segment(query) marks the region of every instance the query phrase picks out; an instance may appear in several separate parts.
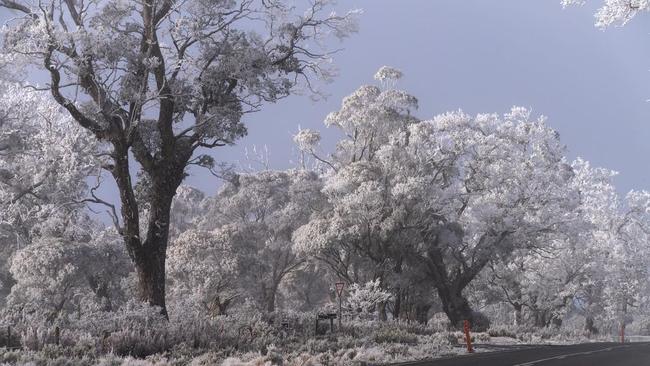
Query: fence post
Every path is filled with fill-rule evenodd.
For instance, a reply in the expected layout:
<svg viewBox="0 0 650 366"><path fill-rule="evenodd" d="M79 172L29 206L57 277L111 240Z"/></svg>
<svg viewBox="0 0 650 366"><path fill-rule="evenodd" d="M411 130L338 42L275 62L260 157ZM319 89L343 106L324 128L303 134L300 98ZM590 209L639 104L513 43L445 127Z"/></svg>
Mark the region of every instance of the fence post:
<svg viewBox="0 0 650 366"><path fill-rule="evenodd" d="M107 342L110 335L110 333L106 330L104 330L102 334L102 338L101 345L102 349L101 350L102 353L106 353L107 351Z"/></svg>
<svg viewBox="0 0 650 366"><path fill-rule="evenodd" d="M473 350L471 341L470 328L470 324L469 320L464 320L464 331L467 345L467 349L468 353L473 353Z"/></svg>
<svg viewBox="0 0 650 366"><path fill-rule="evenodd" d="M55 343L58 347L60 344L60 329L57 325L55 328Z"/></svg>

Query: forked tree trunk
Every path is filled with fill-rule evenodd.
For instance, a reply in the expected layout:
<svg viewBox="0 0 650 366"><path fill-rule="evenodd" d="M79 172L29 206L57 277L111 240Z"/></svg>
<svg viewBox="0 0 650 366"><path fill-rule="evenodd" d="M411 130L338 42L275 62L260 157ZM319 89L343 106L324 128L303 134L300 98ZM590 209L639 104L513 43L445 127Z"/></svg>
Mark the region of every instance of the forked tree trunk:
<svg viewBox="0 0 650 366"><path fill-rule="evenodd" d="M437 285L437 292L442 302L443 310L448 317L452 325L457 328L462 327L464 320L469 320L471 324L473 321L472 310L467 299L462 294L462 289L456 288L442 284Z"/></svg>
<svg viewBox="0 0 650 366"><path fill-rule="evenodd" d="M165 297L165 273L166 253L168 242L171 205L175 193L183 178L182 169L173 166L168 168L156 167L149 172L150 178L147 197L148 213L145 240L140 239L140 220L138 211L139 207L133 191L130 186L130 176L124 174L114 174L122 195L122 202L131 203L122 207L122 217L124 221L124 240L135 266L138 279L138 285L139 299L151 306L159 307L162 314L167 318L167 313Z"/></svg>
<svg viewBox="0 0 650 366"><path fill-rule="evenodd" d="M134 260L138 277L138 287L141 300L146 302L150 305L160 307L163 315L167 316L165 296L165 273L166 253L169 237L169 227L171 212L171 204L177 188L183 180L171 171L167 174L163 173L156 177L152 177L151 196L149 203L149 217L148 217L146 238L139 249L134 250Z"/></svg>
<svg viewBox="0 0 650 366"><path fill-rule="evenodd" d="M165 266L166 256L165 251L161 249L166 247L166 243L156 243L154 248L147 253L136 257L135 262L136 271L138 278L138 286L139 296L142 301L146 302L151 306L155 306L160 307L162 315L167 315L165 297Z"/></svg>
<svg viewBox="0 0 650 366"><path fill-rule="evenodd" d="M451 264L445 263L445 254L442 249L443 245L447 246L456 241L456 245L462 245L462 230L457 223L451 223L440 231L446 231L445 242L440 242L442 235L436 235L427 251L424 263L427 267L427 273L436 288L443 305L443 310L454 327L462 327L463 320L469 320L471 325L474 321L472 310L467 299L463 296L462 292L487 264L491 258L489 251L482 253L476 260L469 264L461 260L460 264ZM477 247L486 248L497 247L511 232L505 231L497 235L485 233L480 237Z"/></svg>

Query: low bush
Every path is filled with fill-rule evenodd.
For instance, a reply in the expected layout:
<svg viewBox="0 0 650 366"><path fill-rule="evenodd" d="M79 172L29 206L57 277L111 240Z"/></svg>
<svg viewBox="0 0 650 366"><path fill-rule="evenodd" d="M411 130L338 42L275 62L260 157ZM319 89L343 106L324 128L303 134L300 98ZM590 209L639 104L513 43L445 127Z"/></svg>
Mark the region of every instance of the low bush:
<svg viewBox="0 0 650 366"><path fill-rule="evenodd" d="M494 326L487 330L488 334L492 337L506 337L516 339L517 337L517 333L513 326Z"/></svg>
<svg viewBox="0 0 650 366"><path fill-rule="evenodd" d="M410 345L417 344L418 340L417 335L413 334L401 329L397 328L390 328L389 327L380 329L374 336L374 341L379 344L387 343L391 343L410 344Z"/></svg>

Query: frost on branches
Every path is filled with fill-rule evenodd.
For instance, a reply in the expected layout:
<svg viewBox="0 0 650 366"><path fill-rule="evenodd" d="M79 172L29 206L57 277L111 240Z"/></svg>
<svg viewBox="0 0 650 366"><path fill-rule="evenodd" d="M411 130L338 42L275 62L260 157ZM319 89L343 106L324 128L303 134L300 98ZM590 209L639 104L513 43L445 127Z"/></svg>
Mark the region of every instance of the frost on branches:
<svg viewBox="0 0 650 366"><path fill-rule="evenodd" d="M390 293L381 289L381 285L378 279L362 284L351 284L346 301L346 304L350 311L359 315L375 313L379 305L387 302L391 297Z"/></svg>
<svg viewBox="0 0 650 366"><path fill-rule="evenodd" d="M108 312L117 310L124 301L125 296L121 283L131 270L132 266L114 234L106 233L89 242L81 242L52 237L39 239L15 254L12 259L10 270L15 283L8 299L8 308L15 320L31 322L33 325L51 323L65 324L73 319L80 319L94 312Z"/></svg>
<svg viewBox="0 0 650 366"><path fill-rule="evenodd" d="M329 160L320 157L332 168L323 191L327 197L328 207L295 233L295 239L299 249L312 254L326 263L340 276L354 282L378 279L394 293L393 317L400 317L399 298L416 289L404 280L413 275L407 269L423 274L431 290L437 291L445 311L453 323L472 318L472 312L463 294L465 288L491 261L507 258L516 248L525 248L548 231L561 231L574 220L573 212L579 201L579 193L569 186L574 174L563 156L564 151L556 132L546 126L542 118L533 119L527 110L518 107L501 116L495 114L471 116L459 111L436 116L431 120L419 121L410 114L418 102L405 91L364 86L344 100L342 109L329 115L325 124L341 129L345 136Z"/></svg>
<svg viewBox="0 0 650 366"><path fill-rule="evenodd" d="M247 290L245 295L253 299L264 309L270 312L275 310L278 294L285 281L305 264L305 257L293 249L292 234L297 228L306 222L315 210L322 204L320 179L315 173L299 170L291 170L286 172L264 171L253 174L241 174L234 177L232 181L226 184L218 194L207 202L207 212L199 226L203 229L216 230L220 228L229 228L232 232L229 244L236 249L242 270L238 279Z"/></svg>
<svg viewBox="0 0 650 366"><path fill-rule="evenodd" d="M23 85L0 80L0 305L15 282L9 271L13 254L39 238L57 237L66 240L86 240L94 226L83 213L82 201L88 196L87 177L97 173L101 164L100 147L84 129L71 124L71 119L60 112L59 106L47 99L45 93L29 89Z"/></svg>
<svg viewBox="0 0 650 366"><path fill-rule="evenodd" d="M639 13L650 11L650 1L646 0L605 0L603 4L598 10L595 15L596 21L596 26L600 28L605 28L614 24L622 26L626 24ZM583 5L587 0L562 0L561 4L565 7L573 5Z"/></svg>
<svg viewBox="0 0 650 366"><path fill-rule="evenodd" d="M170 296L180 303L172 302L172 307L178 309L179 313L185 311L193 311L208 314L213 316L225 314L231 304L239 295L236 281L239 273L245 272L236 249L231 244L237 237L236 229L232 227L223 227L213 232L194 230L190 229L184 232L171 244L168 255L168 267L169 277L172 282L170 289Z"/></svg>
<svg viewBox="0 0 650 366"><path fill-rule="evenodd" d="M6 48L22 61L41 61L50 75L49 97L36 86L2 80L0 89L0 320L19 327L21 346L36 350L48 340L48 328L64 327L75 349L144 356L166 352L180 357L202 349L212 364L222 360L226 350L274 355L330 347L328 339L310 339L316 315L336 308L337 295L331 283L343 281L348 285L342 300L347 329L360 339L336 338L337 345L350 349L337 355L351 360L376 346L430 357L422 348L450 349L456 335L447 332L470 319L473 329L489 329L497 334L516 332L557 332L563 328L592 337L630 327L650 329L647 262L650 227L650 193L636 190L619 197L613 182L615 172L594 166L580 158L568 162L558 133L527 109L516 106L504 113L470 115L459 110L424 119L417 117L419 100L397 86L403 75L399 70L383 66L375 75L377 85L362 85L323 121L341 135L332 153L323 153L319 131L301 128L293 138L303 156L294 169L239 172L233 168L220 175L223 182L214 196L181 184L192 164L217 172L214 158L197 150L233 143L246 132L240 117L294 92L300 78L324 74L323 56L305 48L328 30L338 37L352 31L351 14L319 16L326 3L316 1L304 15L295 17L279 2L232 1L168 3L91 2L81 13L77 2L57 2L35 14L29 6L0 0L0 4L26 14L5 33ZM111 173L120 192L120 209L98 196L103 170ZM114 221L109 229L95 222L87 209L106 208ZM235 25L259 21L259 33L245 32ZM310 171L306 159L317 165Z"/></svg>
<svg viewBox="0 0 650 366"><path fill-rule="evenodd" d="M300 87L312 90L316 78L329 79L332 73L328 65L331 53L323 45L332 37L341 39L356 31L356 11L340 14L328 12L329 0L312 1L304 14L294 14L294 8L279 1L186 1L148 0L141 2L110 0L89 2L49 1L36 5L32 2L1 0L0 5L19 14L10 21L3 34L5 54L21 56L33 66L43 69L49 76L48 88L53 100L65 110L74 123L110 147L109 163L101 165L114 179L120 193L121 207L119 214L109 211L137 269L140 298L165 310L165 259L168 243L172 200L190 165L212 168L214 160L201 154L198 150L232 144L247 132L240 117L258 110L267 102L274 102L292 94ZM147 182L146 194L135 193L131 170L140 170L139 177ZM107 204L96 198L96 203Z"/></svg>

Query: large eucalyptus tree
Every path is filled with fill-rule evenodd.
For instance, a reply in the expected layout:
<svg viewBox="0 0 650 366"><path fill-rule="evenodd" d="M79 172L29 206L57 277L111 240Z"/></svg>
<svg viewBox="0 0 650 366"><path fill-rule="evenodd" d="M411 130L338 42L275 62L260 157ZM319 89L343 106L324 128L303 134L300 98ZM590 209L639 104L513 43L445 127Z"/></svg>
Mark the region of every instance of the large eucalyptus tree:
<svg viewBox="0 0 650 366"><path fill-rule="evenodd" d="M2 0L0 5L22 15L10 21L8 30L4 35L4 52L24 56L49 74L47 86L55 101L80 125L109 147L110 163L103 166L116 181L120 196L120 214L114 214L114 221L136 266L141 299L165 311L165 263L172 200L190 165L210 166L214 160L202 150L231 144L247 133L241 117L245 114L259 110L265 102L274 102L293 93L300 84L312 89L312 78L331 76L327 64L331 53L320 42L331 35L341 38L356 30L355 11L340 15L327 11L330 0L313 0L305 13L295 16L294 6L279 0L154 0L134 1L44 0L39 2ZM141 189L135 190L134 170L138 170ZM110 203L95 198L96 203L109 204L111 212L116 211Z"/></svg>

